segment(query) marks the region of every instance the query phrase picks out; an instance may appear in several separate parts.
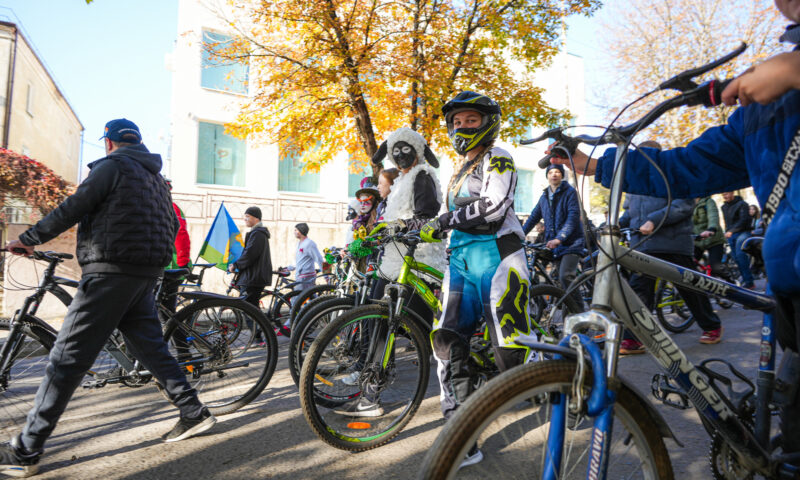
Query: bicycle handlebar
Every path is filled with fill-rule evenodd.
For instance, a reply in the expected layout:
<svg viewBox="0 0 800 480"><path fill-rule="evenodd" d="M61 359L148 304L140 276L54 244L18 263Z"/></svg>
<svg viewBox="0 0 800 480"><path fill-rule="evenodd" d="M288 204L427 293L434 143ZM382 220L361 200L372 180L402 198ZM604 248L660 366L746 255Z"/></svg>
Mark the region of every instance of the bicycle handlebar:
<svg viewBox="0 0 800 480"><path fill-rule="evenodd" d="M569 136L563 133L566 127L558 127L548 130L538 137L520 142L523 146L547 139L554 139L557 143L552 150L562 150L569 155L559 155L555 153L551 153L539 160L538 165L542 169L547 168L553 156L571 156L580 143L590 144L594 146L624 141L640 130L646 128L667 111L682 106L693 106L702 105L706 107L712 107L721 104L721 93L733 79L718 80L714 79L698 85L689 79L729 61L743 52L747 45L743 42L736 50L703 66L688 70L677 75L662 84L658 89L677 89L683 93L662 102L648 112L638 120L625 126L617 128L611 127L600 136L585 135Z"/></svg>
<svg viewBox="0 0 800 480"><path fill-rule="evenodd" d="M52 261L59 262L65 260L73 259L74 255L67 253L63 253L51 251L38 251L34 250L30 256L36 260L47 261ZM0 248L0 252L6 252L18 254L27 254L26 250L19 248L10 249L4 248Z"/></svg>

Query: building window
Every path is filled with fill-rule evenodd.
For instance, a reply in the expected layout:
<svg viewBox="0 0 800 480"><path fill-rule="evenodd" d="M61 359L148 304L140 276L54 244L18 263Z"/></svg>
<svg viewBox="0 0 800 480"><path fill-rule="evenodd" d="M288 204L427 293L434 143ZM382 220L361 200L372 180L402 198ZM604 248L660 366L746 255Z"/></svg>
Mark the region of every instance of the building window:
<svg viewBox="0 0 800 480"><path fill-rule="evenodd" d="M248 66L246 61L234 61L214 56L212 52L220 52L230 45L232 39L228 36L213 32L203 31L203 44L201 78L201 87L241 94L247 94Z"/></svg>
<svg viewBox="0 0 800 480"><path fill-rule="evenodd" d="M534 173L533 171L517 168L518 180L514 198L514 204L515 212L519 215L529 215L534 206L534 196L533 187Z"/></svg>
<svg viewBox="0 0 800 480"><path fill-rule="evenodd" d="M199 122L198 158L197 183L245 187L246 142L224 133L224 126L210 123Z"/></svg>
<svg viewBox="0 0 800 480"><path fill-rule="evenodd" d="M303 166L299 160L299 155L289 156L285 156L282 154L279 161L279 191L318 194L320 190L320 174L310 172L302 173Z"/></svg>
<svg viewBox="0 0 800 480"><path fill-rule="evenodd" d="M348 197L354 197L356 191L360 189L360 184L362 180L365 176L371 176L371 171L366 171L368 170L364 167L356 173L349 173L348 178Z"/></svg>
<svg viewBox="0 0 800 480"><path fill-rule="evenodd" d="M33 116L34 92L34 88L32 84L28 82L27 86L26 99L26 112L31 116Z"/></svg>

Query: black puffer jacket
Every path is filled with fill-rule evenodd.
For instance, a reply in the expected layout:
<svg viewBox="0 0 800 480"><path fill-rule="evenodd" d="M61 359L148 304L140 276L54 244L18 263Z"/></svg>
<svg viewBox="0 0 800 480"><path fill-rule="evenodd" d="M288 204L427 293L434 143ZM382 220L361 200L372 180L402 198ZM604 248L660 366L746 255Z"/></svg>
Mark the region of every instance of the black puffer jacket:
<svg viewBox="0 0 800 480"><path fill-rule="evenodd" d="M20 236L20 241L27 245L37 245L49 241L79 222L76 253L84 274L101 272L126 274L140 276L158 276L171 259L178 221L173 210L169 190L159 172L162 164L160 155L150 153L143 144L120 147L108 156L89 164L90 173L73 194L52 212Z"/></svg>
<svg viewBox="0 0 800 480"><path fill-rule="evenodd" d="M749 214L749 206L741 197L737 195L729 202L724 202L721 208L725 222L726 232L738 233L750 230L751 218Z"/></svg>
<svg viewBox="0 0 800 480"><path fill-rule="evenodd" d="M272 270L271 255L269 243L270 234L266 227L259 223L245 236L245 247L239 259L233 264L239 272L237 284L243 288L251 287L266 286L272 284Z"/></svg>

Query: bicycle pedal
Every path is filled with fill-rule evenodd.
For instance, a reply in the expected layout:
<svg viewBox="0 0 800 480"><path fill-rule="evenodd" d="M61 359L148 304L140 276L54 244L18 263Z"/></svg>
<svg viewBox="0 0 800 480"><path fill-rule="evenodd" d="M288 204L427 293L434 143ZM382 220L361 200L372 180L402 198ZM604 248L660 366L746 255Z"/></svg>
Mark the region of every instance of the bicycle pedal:
<svg viewBox="0 0 800 480"><path fill-rule="evenodd" d="M690 408L688 396L685 391L670 381L669 377L663 374L655 374L651 381L651 392L654 397L665 405L679 409L686 409Z"/></svg>
<svg viewBox="0 0 800 480"><path fill-rule="evenodd" d="M95 380L93 381L89 381L85 382L82 384L82 388L87 389L97 389L102 388L106 386L108 382L105 380Z"/></svg>

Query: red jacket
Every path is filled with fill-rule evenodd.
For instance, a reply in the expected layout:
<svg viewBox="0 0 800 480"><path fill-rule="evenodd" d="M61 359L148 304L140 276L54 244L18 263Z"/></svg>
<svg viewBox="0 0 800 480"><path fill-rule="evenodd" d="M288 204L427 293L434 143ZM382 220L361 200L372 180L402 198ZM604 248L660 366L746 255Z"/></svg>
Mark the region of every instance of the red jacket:
<svg viewBox="0 0 800 480"><path fill-rule="evenodd" d="M187 266L190 262L190 238L188 233L186 220L180 208L174 202L172 205L179 222L179 228L176 235L175 242L175 248L177 260L177 264L180 266Z"/></svg>

